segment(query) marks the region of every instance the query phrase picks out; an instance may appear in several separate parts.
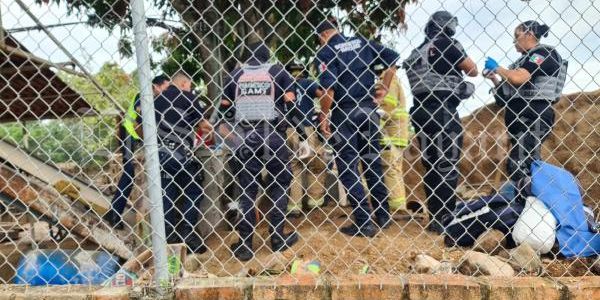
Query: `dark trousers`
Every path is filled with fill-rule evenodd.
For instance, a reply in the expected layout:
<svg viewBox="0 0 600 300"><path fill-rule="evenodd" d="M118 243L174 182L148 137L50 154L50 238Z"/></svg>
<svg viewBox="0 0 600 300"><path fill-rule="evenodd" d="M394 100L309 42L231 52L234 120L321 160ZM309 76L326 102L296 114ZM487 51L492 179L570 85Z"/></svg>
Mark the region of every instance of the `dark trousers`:
<svg viewBox="0 0 600 300"><path fill-rule="evenodd" d="M356 225L360 227L371 222L371 210L361 180L361 176L357 164L362 163L362 168L370 193L375 217L383 224L389 220L389 205L387 200L388 192L384 183L384 179L381 158L379 123L380 119L373 107L356 107L347 109L335 108L332 113L332 124L333 134L329 141L332 145L336 153L336 163L338 168L340 180L348 192L348 198L352 206Z"/></svg>
<svg viewBox="0 0 600 300"><path fill-rule="evenodd" d="M161 166L161 183L163 191L163 206L165 217L165 230L167 238L170 242L179 241L187 241L200 238L194 229L198 222L200 212L199 205L204 196L201 184L202 184L203 176L201 165L197 160L191 159L184 163L171 159ZM175 205L179 199L182 203L179 205Z"/></svg>
<svg viewBox="0 0 600 300"><path fill-rule="evenodd" d="M123 174L122 173L117 186L117 190L113 198L111 205L111 210L108 212L114 217L120 217L124 210L134 185L135 172L134 159L135 146L136 142L133 137L129 136L123 137L123 145L121 146Z"/></svg>
<svg viewBox="0 0 600 300"><path fill-rule="evenodd" d="M290 152L285 142L285 131L274 130L269 124L262 127L244 131L243 145L235 152L236 160L241 167L237 175L238 181L242 192L240 198L240 205L242 212L242 217L237 226L241 238L246 240L252 236L256 222L256 199L260 182L261 172L265 167L268 174L266 185L267 194L273 203L268 215L270 223L270 232L278 235L283 238L285 217L288 199L286 192L291 181L291 172L289 168Z"/></svg>
<svg viewBox="0 0 600 300"><path fill-rule="evenodd" d="M453 211L456 205L456 198L455 191L459 177L458 164L461 154L463 139L462 135L463 129L454 103L458 103L459 99L452 99L452 95L444 98L437 94L426 95L423 99L417 99L417 104L411 110L411 119L420 147L422 157L421 161L425 169L425 174L423 180L430 220L436 220L441 223L443 216Z"/></svg>
<svg viewBox="0 0 600 300"><path fill-rule="evenodd" d="M508 130L511 146L506 168L510 179L515 182L526 176L530 176L531 163L535 160L541 159L541 147L543 142L550 133L554 120L554 113L553 108L549 104L541 106L512 107L508 106L505 111L505 123Z"/></svg>

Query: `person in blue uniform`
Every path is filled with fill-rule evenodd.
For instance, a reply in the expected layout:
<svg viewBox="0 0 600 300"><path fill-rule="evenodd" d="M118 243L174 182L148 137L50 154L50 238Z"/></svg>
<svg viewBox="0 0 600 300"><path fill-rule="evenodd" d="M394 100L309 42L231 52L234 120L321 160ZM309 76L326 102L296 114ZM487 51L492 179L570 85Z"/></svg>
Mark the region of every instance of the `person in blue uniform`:
<svg viewBox="0 0 600 300"><path fill-rule="evenodd" d="M320 99L321 107L320 122L321 132L326 136L336 152L336 161L341 181L348 192L348 197L353 209L354 223L339 229L342 233L352 236L372 237L376 235L379 227L384 228L390 225L390 218L388 200L388 192L385 186L382 168L380 141L381 136L379 128L380 120L376 111L377 105L374 101L376 78L374 66L380 64L395 71L399 54L392 50L360 36L347 37L339 33L335 19L326 19L318 25L317 32L321 46L314 61L319 74L319 83L325 91L324 96ZM372 221L370 208L364 188L361 182L358 165L360 162L369 189L376 225ZM383 83L385 87L389 87L391 76L386 76Z"/></svg>
<svg viewBox="0 0 600 300"><path fill-rule="evenodd" d="M472 77L477 75L477 66L469 57L459 41L453 38L458 24L458 19L446 11L438 11L431 16L425 27L425 41L413 51L403 64L403 68L406 69L414 100L414 105L410 110L411 121L420 145L422 165L426 168L423 179L429 220L427 230L442 234L444 218L455 209L456 199L455 190L459 179L458 164L462 149L462 127L457 108L462 99L468 98L474 91L474 86L464 81L464 74Z"/></svg>
<svg viewBox="0 0 600 300"><path fill-rule="evenodd" d="M256 200L261 172L264 167L268 174L266 192L273 204L269 212L269 228L272 251L282 251L292 246L298 239L297 233L284 233L285 215L288 199L286 193L291 180L291 173L289 168L290 152L285 142L288 123L286 119L286 103L294 102L293 79L281 64L268 62L272 53L261 41L247 46L249 57L242 66L233 70L229 79L224 85L224 91L220 109L225 113L234 113L234 134L239 135L241 143L234 153L235 159L241 168L237 174L238 183L242 191L239 202L242 213L241 221L236 225L240 239L230 247L234 256L242 261L250 260L254 255L252 246L256 222Z"/></svg>
<svg viewBox="0 0 600 300"><path fill-rule="evenodd" d="M203 116L202 104L192 92L192 79L183 72L177 72L172 79L172 84L155 99L155 110L158 138L159 159L161 170L161 181L163 192L163 207L165 215L165 229L168 243L174 243L185 242L190 252L197 253L205 252L206 248L202 240L195 230L199 217L199 204L203 197L202 185L203 175L200 163L193 157L193 148L197 126L203 129L203 137L210 140L212 136L212 127ZM177 200L183 201L179 209L176 204Z"/></svg>
<svg viewBox="0 0 600 300"><path fill-rule="evenodd" d="M108 221L115 229L121 229L124 227L121 216L126 206L127 201L133 189L135 175L134 154L139 145L142 141L140 94L138 93L131 101L118 130L119 140L121 143L120 148L122 155L122 162L123 172L118 182L117 188L111 204L111 209L104 215L104 219ZM152 79L152 86L153 96L156 97L169 86L169 78L164 75L159 75Z"/></svg>
<svg viewBox="0 0 600 300"><path fill-rule="evenodd" d="M542 143L550 133L554 120L554 111L552 106L560 97L566 79L567 63L552 46L540 44L540 39L548 35L549 27L534 21L526 21L517 26L514 32L514 42L516 50L523 55L518 60L507 68L502 67L493 59L488 57L485 64L485 75L497 86L494 90L496 102L505 109L505 124L509 134L511 145L506 167L510 180L515 182L529 175L532 161L541 159L541 147Z"/></svg>

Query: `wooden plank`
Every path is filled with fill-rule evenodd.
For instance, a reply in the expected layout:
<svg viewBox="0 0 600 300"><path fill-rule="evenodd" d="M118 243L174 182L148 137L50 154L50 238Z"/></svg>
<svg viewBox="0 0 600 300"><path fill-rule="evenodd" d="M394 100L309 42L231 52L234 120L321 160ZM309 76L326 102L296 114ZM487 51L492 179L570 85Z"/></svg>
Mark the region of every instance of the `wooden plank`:
<svg viewBox="0 0 600 300"><path fill-rule="evenodd" d="M79 197L72 197L85 205L91 208L97 213L101 215L105 214L110 209L110 201L105 195L98 191L93 189L82 182L41 161L36 158L31 156L23 150L8 143L0 140L0 158L4 159L12 164L16 167L37 178L47 183L52 186L65 182L75 185L78 190Z"/></svg>
<svg viewBox="0 0 600 300"><path fill-rule="evenodd" d="M124 242L114 235L111 228L106 227L96 214L88 213L86 214L78 210L65 200L55 191L42 186L14 171L0 164L0 192L14 199L18 199L25 205L41 214L57 221L72 233L84 238L97 244L109 252L125 259L129 259L133 255L131 250L126 246Z"/></svg>

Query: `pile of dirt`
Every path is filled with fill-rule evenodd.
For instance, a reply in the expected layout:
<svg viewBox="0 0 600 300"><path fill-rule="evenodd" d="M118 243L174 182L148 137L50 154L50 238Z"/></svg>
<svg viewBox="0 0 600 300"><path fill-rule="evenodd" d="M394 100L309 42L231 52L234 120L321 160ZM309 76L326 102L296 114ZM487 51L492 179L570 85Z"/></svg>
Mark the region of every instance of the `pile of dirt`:
<svg viewBox="0 0 600 300"><path fill-rule="evenodd" d="M543 145L542 157L545 161L565 168L577 177L582 187L585 203L595 209L596 215L600 213L600 168L600 157L600 90L593 92L588 92L564 95L558 103L553 106L555 110L555 122L552 132ZM464 130L464 144L460 167L462 179L461 185L463 190L474 189L484 193L499 187L506 179L505 161L509 145L507 132L504 123L504 111L494 104L490 104L477 110L472 114L462 119ZM405 153L404 169L408 170L405 177L409 201L421 201L425 199L422 184L423 168L420 161L420 155L415 138Z"/></svg>

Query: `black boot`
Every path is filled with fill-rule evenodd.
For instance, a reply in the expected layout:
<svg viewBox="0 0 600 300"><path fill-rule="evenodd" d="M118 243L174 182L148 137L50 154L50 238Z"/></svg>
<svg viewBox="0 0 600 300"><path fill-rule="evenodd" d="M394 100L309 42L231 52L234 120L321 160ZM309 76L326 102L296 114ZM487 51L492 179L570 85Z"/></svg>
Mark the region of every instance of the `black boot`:
<svg viewBox="0 0 600 300"><path fill-rule="evenodd" d="M188 254L190 253L201 254L206 253L207 249L203 242L202 238L196 233L194 232L192 233L186 237L185 242L187 246L188 250Z"/></svg>
<svg viewBox="0 0 600 300"><path fill-rule="evenodd" d="M377 230L373 224L369 221L360 227L354 224L344 227L342 227L339 231L347 235L354 237L356 236L361 237L373 237L377 234Z"/></svg>
<svg viewBox="0 0 600 300"><path fill-rule="evenodd" d="M276 252L279 251L283 251L289 248L295 244L299 239L297 234L298 233L295 232L288 234L276 234L272 235L271 240L271 245L272 251Z"/></svg>
<svg viewBox="0 0 600 300"><path fill-rule="evenodd" d="M241 238L235 243L230 246L230 248L233 253L235 257L242 261L247 261L253 258L254 254L252 250L252 234L248 235L246 235L246 238L239 237ZM239 234L242 236L244 235Z"/></svg>

